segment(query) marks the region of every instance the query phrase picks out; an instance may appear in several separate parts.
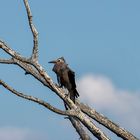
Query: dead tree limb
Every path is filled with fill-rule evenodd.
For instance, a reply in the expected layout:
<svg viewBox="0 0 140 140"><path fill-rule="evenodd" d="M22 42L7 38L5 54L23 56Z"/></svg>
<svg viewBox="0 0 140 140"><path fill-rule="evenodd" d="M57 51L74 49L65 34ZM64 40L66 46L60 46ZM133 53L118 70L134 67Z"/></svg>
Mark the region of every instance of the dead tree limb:
<svg viewBox="0 0 140 140"><path fill-rule="evenodd" d="M64 92L63 89L60 88L56 86L56 85L49 76L43 68L38 62L34 61L33 61L22 56L18 53L10 48L2 41L0 41L0 48L1 48L7 53L13 57L13 58L18 60L27 64L31 64L29 65L34 66L34 70L35 68L37 72L38 71L41 76L45 79L47 87L49 88L57 94L69 107L70 108L75 110L76 112L76 116L89 130L93 135L99 139L109 140L107 139L109 139L95 124L89 120L86 116L73 102Z"/></svg>
<svg viewBox="0 0 140 140"><path fill-rule="evenodd" d="M27 95L23 93L19 92L11 87L3 81L1 79L0 81L0 85L1 85L11 92L11 93L15 94L15 95L25 99L28 100L35 102L47 108L51 111L58 114L63 115L74 116L72 111L66 110L67 111L63 111L59 109L54 107L48 103L38 98L28 95Z"/></svg>
<svg viewBox="0 0 140 140"><path fill-rule="evenodd" d="M115 133L112 128L105 123L109 123L102 120L98 119L97 118L101 115L98 113L95 114L99 116L97 117L96 117L91 113L91 109L89 113L87 109L88 108L81 107L82 104L78 105L73 103L73 101L66 95L64 90L56 85L48 74L43 67L39 64L38 59L38 33L33 23L32 15L28 0L23 0L26 10L28 18L29 25L33 36L33 47L31 56L28 58L25 57L20 54L7 45L4 41L0 40L0 49L1 49L6 52L5 53L10 55L11 59L4 59L0 58L0 63L5 64L13 64L17 65L22 68L25 72L26 74L30 74L43 84L43 85L47 87L51 90L56 93L56 95L60 97L65 103L69 108L68 110L64 111L61 110L52 106L48 103L47 102L32 96L24 94L12 88L7 84L4 81L0 80L0 84L5 88L10 91L14 94L18 96L27 100L30 100L39 104L58 114L68 116L68 117L76 130L80 136L81 140L91 140L90 136L88 135L83 127L84 125L97 139L102 140L109 140L109 137L100 129L93 123L92 119L96 120L97 121L111 130ZM127 140L129 138L125 135L123 135L123 139ZM137 140L137 138L135 137L129 137L133 139L130 140ZM119 132L118 136L122 136Z"/></svg>
<svg viewBox="0 0 140 140"><path fill-rule="evenodd" d="M79 135L80 135L80 139L85 140L93 140L91 138L84 129L82 125L78 119L73 117L68 117L71 122L73 126L76 130Z"/></svg>
<svg viewBox="0 0 140 140"><path fill-rule="evenodd" d="M119 137L120 137L125 140L138 140L135 136L123 128L121 127L117 124L111 121L110 119L99 113L94 109L90 108L89 106L82 103L77 102L78 105L85 114L86 114L91 118L95 120L99 123L101 124L110 130L114 133Z"/></svg>
<svg viewBox="0 0 140 140"><path fill-rule="evenodd" d="M34 45L33 44L33 49L31 59L34 61L38 61L38 33L32 21L32 15L28 1L29 0L24 0L24 3L26 10L28 18L30 28L32 32Z"/></svg>

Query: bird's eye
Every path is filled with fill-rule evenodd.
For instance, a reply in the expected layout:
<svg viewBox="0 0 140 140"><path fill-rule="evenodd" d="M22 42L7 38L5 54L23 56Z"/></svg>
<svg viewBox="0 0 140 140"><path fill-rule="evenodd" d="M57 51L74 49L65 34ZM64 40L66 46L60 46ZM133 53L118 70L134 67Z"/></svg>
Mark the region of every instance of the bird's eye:
<svg viewBox="0 0 140 140"><path fill-rule="evenodd" d="M58 59L58 62L61 62L61 59Z"/></svg>

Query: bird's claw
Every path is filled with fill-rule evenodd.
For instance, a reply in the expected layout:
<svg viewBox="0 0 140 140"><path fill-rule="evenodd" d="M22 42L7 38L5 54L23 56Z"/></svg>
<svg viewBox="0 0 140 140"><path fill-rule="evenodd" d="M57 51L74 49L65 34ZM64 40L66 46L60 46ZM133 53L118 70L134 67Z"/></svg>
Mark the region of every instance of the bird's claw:
<svg viewBox="0 0 140 140"><path fill-rule="evenodd" d="M57 84L54 85L58 87L58 88L62 88L62 86Z"/></svg>
<svg viewBox="0 0 140 140"><path fill-rule="evenodd" d="M59 85L55 83L55 87L56 85L59 89Z"/></svg>

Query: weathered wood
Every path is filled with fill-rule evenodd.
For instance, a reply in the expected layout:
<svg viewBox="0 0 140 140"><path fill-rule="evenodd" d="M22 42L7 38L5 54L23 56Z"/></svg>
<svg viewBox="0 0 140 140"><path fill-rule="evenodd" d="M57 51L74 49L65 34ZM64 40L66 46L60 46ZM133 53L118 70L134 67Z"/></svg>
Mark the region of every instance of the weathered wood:
<svg viewBox="0 0 140 140"><path fill-rule="evenodd" d="M139 139L135 137L135 136L125 129L121 127L117 124L110 120L110 119L99 113L94 109L90 108L89 106L82 103L77 102L78 106L80 107L82 111L90 117L95 120L99 123L101 124L110 130L114 133L119 137L120 137L125 140L137 140Z"/></svg>
<svg viewBox="0 0 140 140"><path fill-rule="evenodd" d="M33 46L33 50L31 56L28 58L24 57L20 54L8 46L4 41L0 40L0 49L4 50L4 51L12 57L11 59L0 59L0 63L5 64L13 64L17 65L23 69L25 70L25 72L31 75L39 81L45 86L47 87L58 95L65 103L70 109L65 111L64 111L52 106L48 103L47 102L32 96L24 94L12 88L7 84L1 80L0 79L0 84L12 93L22 98L32 101L41 105L58 114L68 116L68 117L72 124L75 128L80 136L82 140L91 140L90 136L88 134L83 127L87 128L97 139L102 140L109 140L108 136L100 129L94 124L92 119L96 120L98 122L106 127L117 135L125 140L139 140L129 132L113 122L99 113L87 106L81 103L77 104L74 104L72 100L66 95L64 90L56 85L48 74L45 70L38 62L38 33L33 23L31 10L29 5L28 0L23 0L26 10L28 18L29 25L33 36L33 41L34 45Z"/></svg>

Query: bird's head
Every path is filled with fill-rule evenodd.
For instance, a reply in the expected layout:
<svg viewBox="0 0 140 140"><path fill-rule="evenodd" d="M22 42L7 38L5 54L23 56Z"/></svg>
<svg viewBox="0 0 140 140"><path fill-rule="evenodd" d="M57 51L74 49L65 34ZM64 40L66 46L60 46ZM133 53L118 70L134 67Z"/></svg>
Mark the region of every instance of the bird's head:
<svg viewBox="0 0 140 140"><path fill-rule="evenodd" d="M65 62L65 61L64 57L61 57L57 59L49 62L47 63L59 64L57 65L61 64L64 64Z"/></svg>

